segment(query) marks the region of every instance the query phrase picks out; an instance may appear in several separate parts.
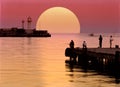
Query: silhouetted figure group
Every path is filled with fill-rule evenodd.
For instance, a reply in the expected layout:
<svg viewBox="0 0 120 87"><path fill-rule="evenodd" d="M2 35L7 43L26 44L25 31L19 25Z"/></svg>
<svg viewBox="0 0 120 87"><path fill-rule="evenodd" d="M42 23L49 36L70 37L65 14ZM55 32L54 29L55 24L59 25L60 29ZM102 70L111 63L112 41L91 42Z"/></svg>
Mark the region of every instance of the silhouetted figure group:
<svg viewBox="0 0 120 87"><path fill-rule="evenodd" d="M104 72L110 74L110 75L114 75L116 79L116 83L119 83L120 81L120 68L117 66L120 66L120 60L119 62L120 57L120 53L118 50L115 54L115 60L113 60L113 58L111 57L111 54L110 57L109 56L109 54L107 54L107 57L105 52L105 54L102 53L92 52L87 51L87 45L86 41L83 41L82 45L83 49L81 50L80 48L80 53L79 55L74 53L76 53L77 50L75 49L74 51L74 42L75 41L71 40L69 46L70 46L69 51L71 55L70 56L70 60L69 64L72 65L71 67L73 70L73 66L74 64L78 64L78 65L82 66L82 70L83 68L86 73L88 69L95 69L95 70L100 72L100 71L104 73ZM99 40L99 48L102 48L102 42L103 38L101 34L98 38ZM110 44L110 48L112 48L112 44L113 40L112 35L108 38L110 39L108 40ZM105 59L106 58L105 61L102 59L104 59L104 55L105 55ZM107 58L110 58L112 58L112 59L112 60L110 59L110 60L108 59L107 61ZM79 60L76 60L76 56L78 59ZM74 55L75 54L75 57ZM99 55L96 55L97 54Z"/></svg>
<svg viewBox="0 0 120 87"><path fill-rule="evenodd" d="M101 34L99 37L99 48L102 48L102 42L103 38ZM110 48L112 48L112 45L113 39L111 34L110 38L109 42L110 40Z"/></svg>
<svg viewBox="0 0 120 87"><path fill-rule="evenodd" d="M103 38L101 34L99 37L99 48L103 48L102 47ZM74 49L74 42L75 41L71 40L69 45L71 49ZM112 45L113 39L111 34L109 42L110 44L110 48L112 48ZM82 43L83 48L87 48L87 44L86 41L83 41L83 45Z"/></svg>
<svg viewBox="0 0 120 87"><path fill-rule="evenodd" d="M71 40L69 46L71 46L69 47L73 49L74 47L74 42L75 41ZM87 45L86 41L83 41L83 45L82 43L83 47L83 48L87 48Z"/></svg>

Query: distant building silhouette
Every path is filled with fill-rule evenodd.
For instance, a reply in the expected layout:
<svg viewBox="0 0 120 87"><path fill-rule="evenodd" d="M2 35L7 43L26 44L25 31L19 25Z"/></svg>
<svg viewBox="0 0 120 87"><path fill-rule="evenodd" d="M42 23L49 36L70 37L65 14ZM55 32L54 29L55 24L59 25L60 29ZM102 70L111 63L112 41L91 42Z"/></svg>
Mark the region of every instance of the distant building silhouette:
<svg viewBox="0 0 120 87"><path fill-rule="evenodd" d="M51 37L51 33L50 35L47 30L38 30L34 29L28 30L27 29L12 27L14 28L3 29L5 28L0 29L0 37ZM32 33L27 32L29 31Z"/></svg>
<svg viewBox="0 0 120 87"><path fill-rule="evenodd" d="M22 28L12 27L14 28L6 28L8 29L4 28L1 28L0 31L0 37L51 37L51 33L50 35L47 30L40 30L32 29L31 26L32 18L29 16L27 19L27 29L24 28L24 25L25 21L23 20L21 21L22 25Z"/></svg>

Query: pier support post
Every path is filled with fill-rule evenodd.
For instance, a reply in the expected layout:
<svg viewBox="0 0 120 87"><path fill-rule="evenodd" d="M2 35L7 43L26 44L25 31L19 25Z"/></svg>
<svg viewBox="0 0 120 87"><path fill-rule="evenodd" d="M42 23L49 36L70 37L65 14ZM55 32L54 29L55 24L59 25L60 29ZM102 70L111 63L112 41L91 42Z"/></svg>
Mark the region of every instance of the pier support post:
<svg viewBox="0 0 120 87"><path fill-rule="evenodd" d="M88 66L88 59L87 48L83 48L81 53L78 58L78 61L79 65L82 65L83 69L87 70Z"/></svg>
<svg viewBox="0 0 120 87"><path fill-rule="evenodd" d="M120 51L116 51L115 56L115 64L114 69L115 67L115 72L114 75L115 73L116 82L119 83L120 75L120 67L119 69L120 63Z"/></svg>
<svg viewBox="0 0 120 87"><path fill-rule="evenodd" d="M120 64L120 52L118 51L116 51L115 56L115 64L118 65Z"/></svg>
<svg viewBox="0 0 120 87"><path fill-rule="evenodd" d="M73 62L71 61L76 62L77 62L76 57L77 59L77 55L74 48L67 48L65 51L65 56L71 57L70 58L70 62Z"/></svg>

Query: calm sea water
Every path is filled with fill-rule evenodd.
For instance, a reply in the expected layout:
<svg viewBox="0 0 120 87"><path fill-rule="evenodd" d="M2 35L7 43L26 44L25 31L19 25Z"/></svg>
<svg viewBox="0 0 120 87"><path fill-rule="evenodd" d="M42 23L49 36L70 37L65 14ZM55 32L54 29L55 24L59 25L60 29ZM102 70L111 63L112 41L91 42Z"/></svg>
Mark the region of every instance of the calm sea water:
<svg viewBox="0 0 120 87"><path fill-rule="evenodd" d="M75 47L82 47L82 43L84 40L87 41L87 46L90 47L98 47L98 35L97 35L93 37L88 36L88 34L52 34L52 37L48 38L16 38L8 37L6 38L0 37L0 87L120 87L120 85L115 83L115 78L112 78L108 76L100 75L96 72L89 72L85 73L81 68L70 69L65 63L65 60L68 59L64 54L66 47L69 47L69 43L71 39L75 41ZM103 47L109 47L109 35L111 34L104 34L103 41ZM120 42L119 35L117 34L113 34L113 46L118 45L120 46Z"/></svg>

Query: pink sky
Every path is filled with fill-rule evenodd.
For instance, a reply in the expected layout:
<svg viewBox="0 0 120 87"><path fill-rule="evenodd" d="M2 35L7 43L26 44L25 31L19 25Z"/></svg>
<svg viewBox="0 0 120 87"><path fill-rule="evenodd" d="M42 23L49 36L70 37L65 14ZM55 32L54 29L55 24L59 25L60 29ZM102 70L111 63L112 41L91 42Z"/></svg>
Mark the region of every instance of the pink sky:
<svg viewBox="0 0 120 87"><path fill-rule="evenodd" d="M34 28L36 27L36 23L38 18L41 14L43 12L47 9L53 7L57 6L62 7L68 8L69 9L75 13L78 18L80 22L81 28L81 32L117 32L119 31L120 33L119 26L119 12L119 0L0 0L1 6L0 5L1 10L0 19L0 27L21 27L21 20L23 19L27 20L25 19L29 16L31 16L33 21L32 26Z"/></svg>

